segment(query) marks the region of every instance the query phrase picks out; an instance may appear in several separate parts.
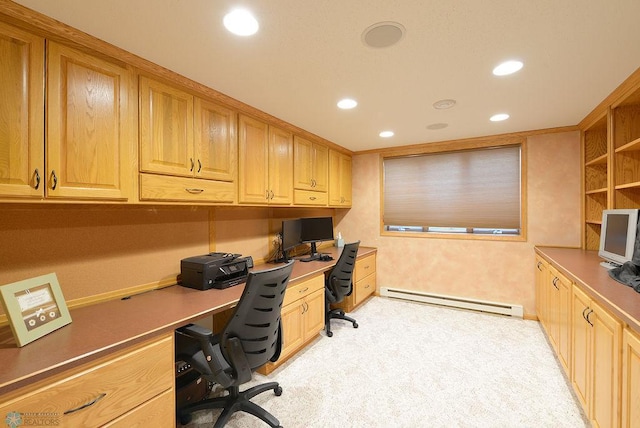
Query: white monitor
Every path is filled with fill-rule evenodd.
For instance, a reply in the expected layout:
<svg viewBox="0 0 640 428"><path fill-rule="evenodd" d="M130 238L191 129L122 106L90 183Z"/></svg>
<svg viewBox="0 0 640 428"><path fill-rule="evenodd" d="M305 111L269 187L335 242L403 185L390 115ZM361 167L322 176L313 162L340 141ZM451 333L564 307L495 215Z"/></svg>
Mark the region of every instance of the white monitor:
<svg viewBox="0 0 640 428"><path fill-rule="evenodd" d="M633 255L638 222L638 209L613 209L603 211L600 241L598 255L607 261L618 265L622 265L626 262L631 261Z"/></svg>

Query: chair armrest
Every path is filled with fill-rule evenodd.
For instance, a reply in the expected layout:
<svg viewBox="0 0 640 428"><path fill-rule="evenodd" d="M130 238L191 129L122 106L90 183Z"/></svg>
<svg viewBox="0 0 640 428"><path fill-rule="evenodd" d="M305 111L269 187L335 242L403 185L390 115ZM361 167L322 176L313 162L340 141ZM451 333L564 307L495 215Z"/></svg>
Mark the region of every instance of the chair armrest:
<svg viewBox="0 0 640 428"><path fill-rule="evenodd" d="M222 359L221 353L215 351L214 346L219 348L218 339L209 329L194 324L190 324L177 330L177 333L182 334L198 342L201 350L193 355L187 357L192 366L206 378L215 382L226 388L234 383L232 379L226 372L224 368L229 366Z"/></svg>

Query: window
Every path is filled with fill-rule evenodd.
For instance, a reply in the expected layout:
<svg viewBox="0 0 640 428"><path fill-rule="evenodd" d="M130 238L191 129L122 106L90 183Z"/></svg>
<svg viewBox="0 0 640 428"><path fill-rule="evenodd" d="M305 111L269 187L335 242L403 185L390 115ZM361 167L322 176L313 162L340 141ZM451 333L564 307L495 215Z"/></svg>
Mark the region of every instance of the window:
<svg viewBox="0 0 640 428"><path fill-rule="evenodd" d="M524 225L523 170L524 162L522 153L524 142L512 143L508 144L484 146L461 150L447 150L446 146L435 152L383 157L383 233L423 235L444 234L451 236L499 237L503 239L524 239Z"/></svg>

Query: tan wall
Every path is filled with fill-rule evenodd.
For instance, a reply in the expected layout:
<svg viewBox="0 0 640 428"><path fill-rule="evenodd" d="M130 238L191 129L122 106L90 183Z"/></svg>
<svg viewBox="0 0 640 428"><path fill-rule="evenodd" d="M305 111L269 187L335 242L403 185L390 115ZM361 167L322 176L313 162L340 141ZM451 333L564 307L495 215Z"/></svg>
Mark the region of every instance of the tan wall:
<svg viewBox="0 0 640 428"><path fill-rule="evenodd" d="M534 271L534 245L580 246L580 139L578 131L528 137L528 214L528 242L510 242L408 237L384 237L380 235L380 163L378 154L355 155L353 159L353 208L343 213L337 226L347 241L360 239L363 245L378 247L377 271L378 275L378 287L385 286L424 291L523 305L528 316L535 314Z"/></svg>
<svg viewBox="0 0 640 428"><path fill-rule="evenodd" d="M50 204L22 205L0 204L0 285L56 271L66 300L73 300L138 286L175 280L182 258L214 251L234 252L253 256L257 263L269 258L274 248L275 233L279 231L282 219L334 215L336 232L341 232L346 242L361 240L363 245L378 247L378 285L429 291L524 305L527 314L534 314L533 265L533 246L537 244L571 246L580 246L580 187L579 136L577 132L530 137L528 144L528 241L524 243L484 241L383 237L379 234L380 182L378 155L360 155L353 158L353 209L305 209L235 207L221 208L163 207L123 207L99 205L62 205Z"/></svg>

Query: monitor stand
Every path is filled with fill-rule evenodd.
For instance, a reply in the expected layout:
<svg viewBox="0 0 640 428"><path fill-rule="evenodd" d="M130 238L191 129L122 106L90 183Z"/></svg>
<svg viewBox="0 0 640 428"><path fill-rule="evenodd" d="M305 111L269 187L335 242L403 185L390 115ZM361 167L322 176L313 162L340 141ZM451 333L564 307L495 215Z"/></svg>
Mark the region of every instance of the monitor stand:
<svg viewBox="0 0 640 428"><path fill-rule="evenodd" d="M317 252L316 242L311 242L311 255L305 258L299 259L302 262L308 262L316 260L319 260L321 255Z"/></svg>

